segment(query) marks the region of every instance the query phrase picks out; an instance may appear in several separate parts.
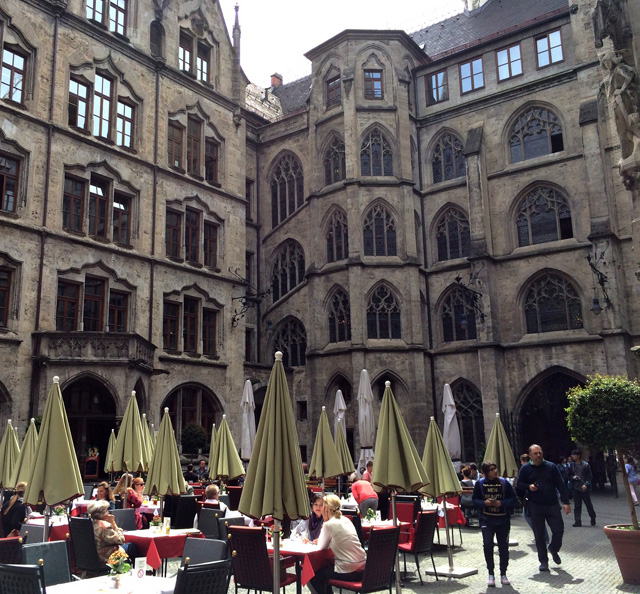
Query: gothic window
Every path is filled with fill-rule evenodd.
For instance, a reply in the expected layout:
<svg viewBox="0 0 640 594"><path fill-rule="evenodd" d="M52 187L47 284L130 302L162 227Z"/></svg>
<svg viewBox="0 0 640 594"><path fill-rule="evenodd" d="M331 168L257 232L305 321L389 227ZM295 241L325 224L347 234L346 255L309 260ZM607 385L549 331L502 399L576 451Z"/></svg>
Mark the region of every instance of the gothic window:
<svg viewBox="0 0 640 594"><path fill-rule="evenodd" d="M369 69L364 71L364 95L365 99L373 99L378 100L384 98L383 85L383 71L379 69Z"/></svg>
<svg viewBox="0 0 640 594"><path fill-rule="evenodd" d="M564 278L556 274L547 274L532 283L526 293L524 308L527 329L527 333L538 333L583 328L583 322L580 297L572 284Z"/></svg>
<svg viewBox="0 0 640 594"><path fill-rule="evenodd" d="M327 262L334 262L348 258L348 226L346 214L341 210L335 210L330 219L326 236L327 248Z"/></svg>
<svg viewBox="0 0 640 594"><path fill-rule="evenodd" d="M546 107L534 106L526 109L518 116L512 129L509 142L510 148L511 162L516 163L529 159L559 152L564 150L562 129L557 116Z"/></svg>
<svg viewBox="0 0 640 594"><path fill-rule="evenodd" d="M517 214L517 226L519 246L531 245L569 238L573 236L572 227L571 213L567 199L554 188L546 187L538 187L529 193L522 202Z"/></svg>
<svg viewBox="0 0 640 594"><path fill-rule="evenodd" d="M383 205L377 204L369 210L365 218L363 228L363 234L364 252L365 256L397 256L397 250L396 222L394 218Z"/></svg>
<svg viewBox="0 0 640 594"><path fill-rule="evenodd" d="M164 57L164 49L165 31L163 25L158 21L153 21L150 25L150 51L152 56L157 57Z"/></svg>
<svg viewBox="0 0 640 594"><path fill-rule="evenodd" d="M371 131L364 139L361 144L360 155L362 176L393 176L393 156L391 148L388 142L378 129Z"/></svg>
<svg viewBox="0 0 640 594"><path fill-rule="evenodd" d="M303 325L299 320L292 318L276 329L274 333L273 346L275 350L280 350L283 354L283 365L287 367L305 366L306 362L306 352L307 344L306 331Z"/></svg>
<svg viewBox="0 0 640 594"><path fill-rule="evenodd" d="M381 285L376 289L368 300L367 309L367 335L369 339L401 339L401 310L393 293L387 286Z"/></svg>
<svg viewBox="0 0 640 594"><path fill-rule="evenodd" d="M281 157L273 171L271 183L272 226L275 227L292 215L295 211L303 206L304 200L304 180L302 167L297 158L292 155L288 154Z"/></svg>
<svg viewBox="0 0 640 594"><path fill-rule="evenodd" d="M468 219L464 212L457 208L452 207L448 209L443 213L438 222L436 228L436 237L438 253L438 261L444 261L469 256L470 250L470 228Z"/></svg>
<svg viewBox="0 0 640 594"><path fill-rule="evenodd" d="M330 147L325 153L324 163L325 175L325 185L329 185L345 179L346 175L345 144L342 141L335 137Z"/></svg>
<svg viewBox="0 0 640 594"><path fill-rule="evenodd" d="M273 268L272 287L273 301L276 301L292 290L304 280L305 265L305 258L302 246L297 242L290 240L285 243L278 251L275 257Z"/></svg>
<svg viewBox="0 0 640 594"><path fill-rule="evenodd" d="M12 282L12 271L4 268L0 268L0 327L6 327L9 315L10 297Z"/></svg>
<svg viewBox="0 0 640 594"><path fill-rule="evenodd" d="M473 306L473 298L471 294L463 289L457 288L449 293L442 306L442 320L443 342L449 342L476 339L477 337L475 310Z"/></svg>
<svg viewBox="0 0 640 594"><path fill-rule="evenodd" d="M328 108L332 107L341 103L341 80L339 75L332 77L325 82L326 100L326 107Z"/></svg>
<svg viewBox="0 0 640 594"><path fill-rule="evenodd" d="M479 459L485 443L483 408L482 399L480 393L469 383L465 381L461 381L455 385L452 389L453 394L456 405L456 411L460 427L462 456L462 460L467 461L474 461Z"/></svg>
<svg viewBox="0 0 640 594"><path fill-rule="evenodd" d="M433 176L433 183L437 183L466 176L466 161L463 152L463 144L457 137L450 133L444 133L439 139L434 148L431 159Z"/></svg>
<svg viewBox="0 0 640 594"><path fill-rule="evenodd" d="M329 318L328 317L329 327L329 342L332 343L350 341L351 337L350 312L350 305L349 296L342 290L337 290L334 294L331 300Z"/></svg>

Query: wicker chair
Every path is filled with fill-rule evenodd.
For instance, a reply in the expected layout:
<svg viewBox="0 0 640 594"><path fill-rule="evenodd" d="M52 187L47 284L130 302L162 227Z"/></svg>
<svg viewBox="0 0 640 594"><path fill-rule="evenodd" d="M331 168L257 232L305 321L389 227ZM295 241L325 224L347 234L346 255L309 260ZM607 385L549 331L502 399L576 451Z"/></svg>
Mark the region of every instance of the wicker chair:
<svg viewBox="0 0 640 594"><path fill-rule="evenodd" d="M42 594L45 588L44 575L42 564L32 565L0 564L0 591L4 594Z"/></svg>
<svg viewBox="0 0 640 594"><path fill-rule="evenodd" d="M193 565L189 564L190 559L186 559L185 565L178 570L174 594L226 594L228 586L231 561L227 560L213 562Z"/></svg>
<svg viewBox="0 0 640 594"><path fill-rule="evenodd" d="M45 585L47 587L63 583L67 583L77 578L71 575L69 556L69 540L64 541L38 542L30 544L25 544L22 549L23 563L27 564L36 565L41 558L45 562L43 566Z"/></svg>
<svg viewBox="0 0 640 594"><path fill-rule="evenodd" d="M433 554L433 539L438 520L438 514L434 511L432 512L419 512L416 527L414 531L412 541L405 543L401 543L398 547L404 558L404 571L406 575L406 555L411 553L414 557L421 585L423 581L420 570L418 555L430 553L436 579L438 581Z"/></svg>
<svg viewBox="0 0 640 594"><path fill-rule="evenodd" d="M71 545L76 572L80 572L83 574L98 575L107 573L109 569L106 564L100 561L98 554L94 536L93 521L88 518L70 518L69 523L69 532L71 540Z"/></svg>
<svg viewBox="0 0 640 594"><path fill-rule="evenodd" d="M22 563L22 554L23 538L10 538L0 539L0 563L7 564L18 564Z"/></svg>

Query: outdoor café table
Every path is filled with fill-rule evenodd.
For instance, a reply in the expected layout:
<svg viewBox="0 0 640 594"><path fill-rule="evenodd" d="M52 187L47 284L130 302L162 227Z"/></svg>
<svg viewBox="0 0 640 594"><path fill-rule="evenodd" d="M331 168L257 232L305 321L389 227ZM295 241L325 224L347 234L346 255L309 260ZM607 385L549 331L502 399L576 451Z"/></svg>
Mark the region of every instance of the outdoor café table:
<svg viewBox="0 0 640 594"><path fill-rule="evenodd" d="M365 519L362 519L361 524L362 524L363 536L366 542L367 540L368 542L371 529L378 527L386 527L393 526L393 520L379 520L369 521ZM400 527L400 534L399 543L408 542L411 528L411 523L400 521L396 524Z"/></svg>
<svg viewBox="0 0 640 594"><path fill-rule="evenodd" d="M159 502L157 503L153 503L153 500L144 500L142 504L138 509L139 513L143 514L156 515L160 515L161 506Z"/></svg>
<svg viewBox="0 0 640 594"><path fill-rule="evenodd" d="M155 570L159 569L163 561L169 558L176 557L181 557L185 542L187 536L203 537L199 530L191 529L171 529L168 535L160 532L159 530L151 529L132 531L125 531L125 542L134 542L137 548L139 556L146 556L147 560L147 564ZM166 573L166 566L162 571Z"/></svg>
<svg viewBox="0 0 640 594"><path fill-rule="evenodd" d="M130 575L123 575L121 579L120 589L117 591L123 594L173 594L175 588L176 578L157 577L147 576L140 578ZM46 590L47 594L112 594L114 591L112 587L112 580L111 576L100 576L52 586L47 586Z"/></svg>
<svg viewBox="0 0 640 594"><path fill-rule="evenodd" d="M452 504L447 502L447 519L449 526L462 525L466 525L466 520L463 513L458 505ZM445 523L444 514L442 510L442 504L435 505L423 502L421 506L422 511L430 511L438 509L439 519L438 528L445 528Z"/></svg>
<svg viewBox="0 0 640 594"><path fill-rule="evenodd" d="M73 500L71 508L71 517L80 517L87 513L88 504L89 504L91 500L87 500L82 498L78 498Z"/></svg>
<svg viewBox="0 0 640 594"><path fill-rule="evenodd" d="M316 544L308 543L303 543L302 540L286 539L282 539L280 546L280 553L281 557L287 556L296 558L297 584L296 589L297 594L301 593L302 587L306 585L315 575L316 570L320 569L328 565L333 558L333 552L329 549L320 549ZM269 554L273 554L273 546L271 542L266 544Z"/></svg>
<svg viewBox="0 0 640 594"><path fill-rule="evenodd" d="M69 531L68 524L68 519L66 515L60 516L53 515L50 517L49 528L49 541L57 541L66 539L66 535ZM44 517L39 514L31 514L27 521L26 525L44 526Z"/></svg>

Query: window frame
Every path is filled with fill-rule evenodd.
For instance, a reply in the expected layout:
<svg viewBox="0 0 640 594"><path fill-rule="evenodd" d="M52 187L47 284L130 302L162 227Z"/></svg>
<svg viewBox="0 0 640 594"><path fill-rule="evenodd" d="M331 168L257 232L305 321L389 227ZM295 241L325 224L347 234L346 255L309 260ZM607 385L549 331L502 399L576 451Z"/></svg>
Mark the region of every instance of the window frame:
<svg viewBox="0 0 640 594"><path fill-rule="evenodd" d="M394 292L388 285L382 284L373 291L368 298L366 304L366 331L368 340L402 340L402 309ZM393 301L392 304L397 310L395 312L387 307L385 312L380 308L374 308L378 310L370 311L374 306L373 299L377 297L386 302L386 298L382 299L381 294L382 289L386 291L387 295L391 296ZM381 336L384 329L381 325L381 316L386 316L388 336ZM375 317L375 336L372 336L370 331L373 329L374 315ZM396 314L398 324L394 327L394 314ZM394 336L394 331L397 327L397 335Z"/></svg>
<svg viewBox="0 0 640 594"><path fill-rule="evenodd" d="M196 78L197 80L206 84L210 84L211 76L211 62L212 48L207 44L197 39L196 44L196 55L195 59L196 63ZM201 57L201 51L206 53L206 57ZM205 65L204 69L201 67Z"/></svg>
<svg viewBox="0 0 640 594"><path fill-rule="evenodd" d="M91 86L88 82L77 77L71 76L69 81L67 111L67 122L70 127L84 131L88 130L90 107ZM86 93L86 97L83 97L71 89L71 84L75 84L78 88L84 88ZM71 121L72 116L71 109L71 105L75 105L75 122ZM84 115L80 114L80 105L84 105ZM81 117L85 120L83 125L78 124ZM72 102L71 97L77 97L76 102ZM91 112L91 118L93 117Z"/></svg>
<svg viewBox="0 0 640 594"><path fill-rule="evenodd" d="M424 77L425 83L426 106L432 106L449 100L448 68L447 68L428 74ZM441 84L434 89L432 87L432 79L441 74L444 75L442 86ZM443 89L443 93L444 95L442 99L438 99L434 97L433 91Z"/></svg>
<svg viewBox="0 0 640 594"><path fill-rule="evenodd" d="M162 342L164 351L173 352L177 352L179 348L179 336L180 326L181 304L177 302L165 299L163 302L163 321ZM171 334L171 329L175 330L173 334L175 342L172 347L170 340ZM168 313L168 307L170 310Z"/></svg>
<svg viewBox="0 0 640 594"><path fill-rule="evenodd" d="M96 239L107 240L109 224L109 208L111 201L112 188L110 182L98 176L92 175L89 183L88 198L88 220L87 235ZM92 191L92 187L101 188L104 192L104 196ZM102 220L102 233L99 232L101 218ZM103 207L103 214L101 217L100 207ZM92 216L92 208L94 213Z"/></svg>
<svg viewBox="0 0 640 594"><path fill-rule="evenodd" d="M519 77L524 75L524 71L522 53L522 46L521 41L513 44L497 49L494 55L495 59L496 73L496 78L499 83ZM502 52L506 52L507 56L507 62L503 65L506 65L509 73L507 77L501 78L500 71L499 54ZM520 65L520 73L516 74L512 74L512 64L519 61ZM511 59L511 50L514 48L518 48L519 53L519 57L516 61Z"/></svg>
<svg viewBox="0 0 640 594"><path fill-rule="evenodd" d="M536 64L538 70L546 68L562 62L564 62L564 46L562 32L562 28L558 28L544 34L534 37L534 47L536 58ZM560 39L559 45L553 47L559 47L562 55L560 59L556 60L552 60L552 49L550 36L557 32ZM540 65L540 55L545 52L548 53L549 62L546 64ZM547 44L547 49L539 52L538 42L546 38Z"/></svg>
<svg viewBox="0 0 640 594"><path fill-rule="evenodd" d="M199 264L200 248L201 211L186 206L184 214L184 257L185 261L194 264Z"/></svg>
<svg viewBox="0 0 640 594"><path fill-rule="evenodd" d="M121 245L130 246L130 237L132 214L132 209L133 197L116 190L113 193L112 210L112 241ZM116 203L126 205L123 209L116 208ZM127 219L125 223L121 222L123 218ZM123 230L126 235L122 236Z"/></svg>
<svg viewBox="0 0 640 594"><path fill-rule="evenodd" d="M183 353L198 354L199 333L198 330L199 326L200 310L200 300L189 296L185 295L183 300L182 313Z"/></svg>
<svg viewBox="0 0 640 594"><path fill-rule="evenodd" d="M202 312L202 351L203 355L211 357L217 357L218 353L217 343L218 311L211 308L203 307Z"/></svg>
<svg viewBox="0 0 640 594"><path fill-rule="evenodd" d="M219 225L205 220L203 226L203 266L216 270L218 269L218 239Z"/></svg>
<svg viewBox="0 0 640 594"><path fill-rule="evenodd" d="M56 324L56 331L65 332L77 331L78 327L78 314L80 294L80 283L64 279L58 279L56 298L56 312L55 316ZM69 296L60 294L61 287L72 288L75 290L75 295ZM73 316L68 315L69 304L73 304L74 309ZM61 303L64 304L63 311L59 312ZM69 321L72 321L70 329L66 327Z"/></svg>
<svg viewBox="0 0 640 594"><path fill-rule="evenodd" d="M182 72L186 73L193 77L194 75L194 60L193 56L194 52L194 38L191 33L181 28L179 35L178 54L178 69ZM188 64L188 68L184 67Z"/></svg>
<svg viewBox="0 0 640 594"><path fill-rule="evenodd" d="M106 283L104 279L86 275L82 293L82 309L83 331L88 332L102 332L104 328L104 315L105 301ZM100 292L96 293L91 292L87 289L92 285L100 288Z"/></svg>
<svg viewBox="0 0 640 594"><path fill-rule="evenodd" d="M169 166L174 169L177 169L184 172L183 163L184 135L185 129L178 123L170 120L168 126L168 154ZM175 163L176 147L179 147L178 153L179 161L177 165ZM179 139L172 136L172 133L169 133L170 129L174 131L173 134L179 133Z"/></svg>
<svg viewBox="0 0 640 594"><path fill-rule="evenodd" d="M1 266L0 267L0 328L7 328L8 326L9 315L11 304L11 296L15 270ZM4 280L6 284L3 283L2 275L7 275Z"/></svg>
<svg viewBox="0 0 640 594"><path fill-rule="evenodd" d="M14 162L16 171L15 175L9 174L7 169L0 170L0 212L5 213L16 214L18 209L18 205L20 185L20 177L22 160L13 155L10 156L5 153L0 153L0 160ZM13 179L13 208L9 209L7 207L9 203L7 199L7 179Z"/></svg>
<svg viewBox="0 0 640 594"><path fill-rule="evenodd" d="M341 90L341 77L339 73L338 75L333 76L325 81L325 107L329 109L338 105L341 105L342 101Z"/></svg>
<svg viewBox="0 0 640 594"><path fill-rule="evenodd" d="M126 333L128 328L129 302L129 293L122 291L110 289L109 291L108 310L108 316L107 320L108 328L108 332L113 333ZM114 303L112 299L114 297L124 298L124 305ZM123 320L121 324L118 324L119 320Z"/></svg>
<svg viewBox="0 0 640 594"><path fill-rule="evenodd" d="M486 87L485 86L484 60L482 55L481 55L458 64L458 69L460 84L460 94L465 95ZM482 78L482 85L476 87L474 79L477 74L473 69L473 64L480 61ZM462 68L467 65L470 67L470 73L469 77L463 77ZM464 88L464 80L466 80L469 79L472 84L470 89L465 91Z"/></svg>
<svg viewBox="0 0 640 594"><path fill-rule="evenodd" d="M115 126L116 140L116 145L125 148L132 149L135 130L135 121L134 117L135 111L135 106L131 102L119 97L116 100L116 122ZM130 114L121 113L120 106L123 106L124 111L130 110Z"/></svg>
<svg viewBox="0 0 640 594"><path fill-rule="evenodd" d="M364 95L364 99L369 100L376 100L374 101L384 100L384 70L381 68L365 68L363 71ZM379 83L379 95L375 89L378 85L375 83ZM375 77L379 74L379 79Z"/></svg>
<svg viewBox="0 0 640 594"><path fill-rule="evenodd" d="M27 68L28 54L21 48L16 50L14 45L4 43L2 47L1 68L0 96L2 99L18 105L24 105L25 86L27 73ZM1 89L8 86L10 96L6 97L1 94ZM13 57L12 63L5 62L5 55L8 51ZM22 69L17 68L14 63L16 58L22 59ZM5 70L10 71L10 79L8 84L4 82L5 78ZM19 94L19 98L15 100L14 95L17 91ZM19 82L15 83L16 76L19 78Z"/></svg>
<svg viewBox="0 0 640 594"><path fill-rule="evenodd" d="M181 259L182 236L183 214L182 212L168 208L166 212L165 221L165 255L170 258L175 259ZM169 215L176 216L177 218L177 224L169 224ZM168 230L172 230L171 237L171 241L169 241L170 233L169 235ZM174 246L174 248L170 250L168 246Z"/></svg>

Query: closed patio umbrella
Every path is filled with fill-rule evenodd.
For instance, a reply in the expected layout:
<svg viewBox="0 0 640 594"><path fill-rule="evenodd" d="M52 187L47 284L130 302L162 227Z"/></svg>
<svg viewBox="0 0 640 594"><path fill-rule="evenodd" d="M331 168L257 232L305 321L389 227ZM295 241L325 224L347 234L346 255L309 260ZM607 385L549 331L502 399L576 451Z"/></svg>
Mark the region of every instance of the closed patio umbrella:
<svg viewBox="0 0 640 594"><path fill-rule="evenodd" d="M153 453L154 447L154 443L151 436L149 429L149 425L147 419L146 414L142 414L141 423L142 435L147 458L147 467Z"/></svg>
<svg viewBox="0 0 640 594"><path fill-rule="evenodd" d="M105 472L111 475L114 471L113 466L113 455L116 439L115 430L112 428L107 447L107 450L105 458L105 466L104 468Z"/></svg>
<svg viewBox="0 0 640 594"><path fill-rule="evenodd" d="M256 433L255 418L255 403L251 381L247 379L244 385L243 394L241 402L242 414L242 428L241 451L242 459L249 460L251 456Z"/></svg>
<svg viewBox="0 0 640 594"><path fill-rule="evenodd" d="M165 408L158 433L156 446L150 464L143 494L160 496L169 495L177 495L186 493L184 478L181 465L174 431L169 413L169 409Z"/></svg>
<svg viewBox="0 0 640 594"><path fill-rule="evenodd" d="M292 520L309 517L309 500L303 474L301 457L292 404L282 361L282 352L278 351L275 355L275 361L268 384L253 451L239 504L239 511L255 519L267 515L272 515L274 519L274 538L273 593L279 592L280 578L279 543L281 522L286 516Z"/></svg>
<svg viewBox="0 0 640 594"><path fill-rule="evenodd" d="M342 474L342 466L339 459L335 444L331 435L328 419L326 412L326 407L323 406L317 430L311 462L309 468L309 477L322 478L322 490L324 494L324 479L328 477L334 477Z"/></svg>
<svg viewBox="0 0 640 594"><path fill-rule="evenodd" d="M443 497L443 503L448 556L448 567L438 568L436 575L445 575L449 577L464 577L477 573L478 569L470 568L459 568L454 571L446 504L446 498L461 493L462 488L451 460L450 454L447 449L442 434L433 416L431 418L422 460L424 467L430 477L430 483L422 488L421 492L436 498Z"/></svg>
<svg viewBox="0 0 640 594"><path fill-rule="evenodd" d="M215 422L212 426L210 445L209 454L209 474L211 474L211 466L213 462L215 454L216 442L216 436L217 432Z"/></svg>
<svg viewBox="0 0 640 594"><path fill-rule="evenodd" d="M335 436L336 448L341 464L342 470L342 474L351 474L355 469L355 465L351 456L342 425L341 421L339 421Z"/></svg>
<svg viewBox="0 0 640 594"><path fill-rule="evenodd" d="M24 482L28 481L29 475L32 467L35 461L38 439L38 432L35 423L35 419L32 418L25 436L19 456L14 468L14 471L11 482L14 487L20 482Z"/></svg>
<svg viewBox="0 0 640 594"><path fill-rule="evenodd" d="M443 439L452 460L459 460L461 457L461 443L459 426L457 417L455 401L449 383L444 385L442 411L444 415L444 420Z"/></svg>
<svg viewBox="0 0 640 594"><path fill-rule="evenodd" d="M141 419L137 402L135 395L136 391L132 391L131 396L123 417L114 448L113 455L113 469L115 472L122 471L126 471L130 473L143 472L147 470L148 465L142 435Z"/></svg>
<svg viewBox="0 0 640 594"><path fill-rule="evenodd" d="M499 413L496 413L496 417L494 423L487 445L484 457L484 461L490 461L495 463L497 467L499 476L507 478L517 477L519 471L514 454L501 421Z"/></svg>
<svg viewBox="0 0 640 594"><path fill-rule="evenodd" d="M209 478L214 479L218 478L225 482L245 474L244 467L236 448L225 414L217 431L214 457L210 457L209 468Z"/></svg>
<svg viewBox="0 0 640 594"><path fill-rule="evenodd" d="M384 393L378 423L378 431L375 447L376 455L372 479L375 486L389 490L391 494L394 523L397 526L396 500L396 493L415 492L429 483L429 478L423 466L391 389L390 382L386 380ZM401 593L401 584L398 557L396 553L396 592Z"/></svg>
<svg viewBox="0 0 640 594"><path fill-rule="evenodd" d="M333 410L334 418L334 436L336 435L337 429L340 422L342 422L342 429L344 432L345 424L345 413L347 409L343 394L341 390L337 390L335 398Z"/></svg>
<svg viewBox="0 0 640 594"><path fill-rule="evenodd" d="M84 494L84 489L67 417L59 385L59 377L55 376L48 395L42 419L34 464L29 475L23 501L31 506L43 501L46 505L44 542L48 540L48 521L50 514L50 507L70 500Z"/></svg>
<svg viewBox="0 0 640 594"><path fill-rule="evenodd" d="M367 462L374 460L374 451L373 447L376 437L376 430L373 406L374 399L371 387L369 375L367 369L362 369L360 376L357 400L358 400L358 425L360 445L360 453L357 470L360 477L366 466Z"/></svg>
<svg viewBox="0 0 640 594"><path fill-rule="evenodd" d="M16 432L13 427L11 419L9 419L2 438L0 442L0 488L3 490L9 488L14 488L16 484L12 483L15 466L18 461L20 450Z"/></svg>

